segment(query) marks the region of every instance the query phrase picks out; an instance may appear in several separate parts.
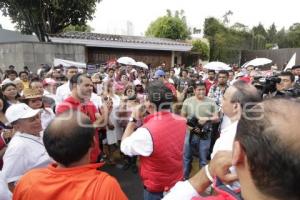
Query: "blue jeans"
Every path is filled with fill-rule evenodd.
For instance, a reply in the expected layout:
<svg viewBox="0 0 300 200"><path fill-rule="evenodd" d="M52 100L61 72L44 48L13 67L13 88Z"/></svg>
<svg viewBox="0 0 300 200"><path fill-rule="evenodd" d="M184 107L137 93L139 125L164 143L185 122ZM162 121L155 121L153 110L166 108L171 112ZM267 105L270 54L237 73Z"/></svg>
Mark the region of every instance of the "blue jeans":
<svg viewBox="0 0 300 200"><path fill-rule="evenodd" d="M161 200L163 197L163 192L150 192L145 189L144 190L144 200Z"/></svg>
<svg viewBox="0 0 300 200"><path fill-rule="evenodd" d="M202 167L206 165L207 163L207 158L209 151L211 140L211 136L209 136L207 140L203 140L198 137L199 136L193 135L190 136L190 135L189 131L186 135L184 151L184 159L183 157L184 163L184 178L187 179L188 179L190 174L192 162L193 160L193 148L197 149L199 154L199 166ZM192 137L191 139L189 138Z"/></svg>

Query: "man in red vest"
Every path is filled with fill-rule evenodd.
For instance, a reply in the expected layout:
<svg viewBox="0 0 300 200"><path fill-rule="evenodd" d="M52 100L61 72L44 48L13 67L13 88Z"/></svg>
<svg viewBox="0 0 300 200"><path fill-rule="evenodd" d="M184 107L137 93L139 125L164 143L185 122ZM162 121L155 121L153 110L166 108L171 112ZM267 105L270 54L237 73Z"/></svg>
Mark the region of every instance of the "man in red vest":
<svg viewBox="0 0 300 200"><path fill-rule="evenodd" d="M149 115L144 118L143 126L138 128L136 126L136 121L142 118L145 109L141 109L143 106L133 112L122 138L121 147L121 151L128 156L140 155L140 173L144 186L144 200L160 199L163 197L163 193L168 190L178 181L183 179L183 151L186 128L186 120L179 116L170 112L171 105L174 97L171 90L164 85L162 81L158 81L151 82L148 87L148 99L144 106Z"/></svg>

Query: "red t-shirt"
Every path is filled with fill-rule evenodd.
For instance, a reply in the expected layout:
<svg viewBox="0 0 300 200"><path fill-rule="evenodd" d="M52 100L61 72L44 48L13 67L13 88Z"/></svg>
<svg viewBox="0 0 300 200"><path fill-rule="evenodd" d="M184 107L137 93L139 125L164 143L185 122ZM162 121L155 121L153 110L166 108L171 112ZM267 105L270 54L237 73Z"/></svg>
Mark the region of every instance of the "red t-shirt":
<svg viewBox="0 0 300 200"><path fill-rule="evenodd" d="M98 111L95 105L90 101L86 103L82 103L73 97L71 96L67 98L64 101L58 105L56 109L56 114L59 114L71 109L78 110L83 113L87 115L90 119L92 123L96 121L96 117L95 114L99 112ZM97 130L95 132L96 143L94 148L91 153L90 160L91 158L91 162L96 162L99 154L100 154L99 141L99 136Z"/></svg>
<svg viewBox="0 0 300 200"><path fill-rule="evenodd" d="M211 86L217 82L215 81L212 82L207 79L203 82L205 83L206 91L206 96L207 96Z"/></svg>
<svg viewBox="0 0 300 200"><path fill-rule="evenodd" d="M0 150L1 150L6 147L6 145L4 140L0 135ZM2 169L3 163L3 159L0 159L0 171Z"/></svg>
<svg viewBox="0 0 300 200"><path fill-rule="evenodd" d="M170 83L166 81L165 80L164 84L167 88L171 90L174 97L178 96L177 95L176 89L173 84Z"/></svg>

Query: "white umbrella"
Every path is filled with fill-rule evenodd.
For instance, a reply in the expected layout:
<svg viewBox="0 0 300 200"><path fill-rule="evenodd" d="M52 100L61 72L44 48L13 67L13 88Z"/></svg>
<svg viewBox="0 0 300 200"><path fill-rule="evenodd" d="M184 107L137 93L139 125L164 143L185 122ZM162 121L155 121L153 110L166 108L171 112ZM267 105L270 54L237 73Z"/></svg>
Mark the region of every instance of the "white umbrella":
<svg viewBox="0 0 300 200"><path fill-rule="evenodd" d="M118 63L126 65L135 65L135 63L136 63L134 59L129 57L120 57L117 61Z"/></svg>
<svg viewBox="0 0 300 200"><path fill-rule="evenodd" d="M223 70L231 70L231 67L225 63L216 61L211 62L207 63L204 67L205 69L218 71Z"/></svg>
<svg viewBox="0 0 300 200"><path fill-rule="evenodd" d="M252 66L260 66L272 63L273 61L267 58L256 58L250 61L246 64L243 65L244 69L245 68L251 65Z"/></svg>
<svg viewBox="0 0 300 200"><path fill-rule="evenodd" d="M136 62L135 65L136 66L140 67L144 69L148 69L148 66L143 62Z"/></svg>
<svg viewBox="0 0 300 200"><path fill-rule="evenodd" d="M80 68L86 68L86 63L77 62L68 60L54 58L54 63L53 61L54 66L63 65L64 67L68 67L73 66Z"/></svg>

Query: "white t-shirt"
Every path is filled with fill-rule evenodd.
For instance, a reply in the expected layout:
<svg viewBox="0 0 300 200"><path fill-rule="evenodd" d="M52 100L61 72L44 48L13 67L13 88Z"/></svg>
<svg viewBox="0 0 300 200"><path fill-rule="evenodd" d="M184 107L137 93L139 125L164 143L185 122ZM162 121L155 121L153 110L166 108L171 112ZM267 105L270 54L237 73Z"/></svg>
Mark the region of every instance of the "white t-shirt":
<svg viewBox="0 0 300 200"><path fill-rule="evenodd" d="M43 109L42 110L41 115L41 119L42 129L45 130L51 121L54 119L55 115L52 110L53 109L47 108Z"/></svg>
<svg viewBox="0 0 300 200"><path fill-rule="evenodd" d="M70 96L71 92L70 87L70 82L68 81L69 82L65 83L57 88L56 93L56 105L58 105L60 103L69 96Z"/></svg>
<svg viewBox="0 0 300 200"><path fill-rule="evenodd" d="M234 140L235 138L237 127L238 121L235 121L223 129L222 128L220 136L216 141L213 150L212 155L211 153L211 158L213 158L218 151L224 151L224 150L228 151L232 151L233 145Z"/></svg>
<svg viewBox="0 0 300 200"><path fill-rule="evenodd" d="M8 186L1 171L0 172L0 199L3 200L10 200L12 199L12 195L8 188Z"/></svg>
<svg viewBox="0 0 300 200"><path fill-rule="evenodd" d="M96 108L100 109L102 106L102 101L101 97L94 93L92 93L91 96L90 100L91 100L96 107Z"/></svg>
<svg viewBox="0 0 300 200"><path fill-rule="evenodd" d="M194 188L190 183L189 181L178 181L175 186L171 188L171 189L162 200L190 200L194 197L200 197L200 196Z"/></svg>
<svg viewBox="0 0 300 200"><path fill-rule="evenodd" d="M3 160L3 166L2 171L5 178L8 183L18 181L22 175L24 175L28 171L34 168L38 168L45 167L52 162L52 161L47 152L41 139L43 138L32 135L24 133L17 132L13 137L10 142L4 155Z"/></svg>
<svg viewBox="0 0 300 200"><path fill-rule="evenodd" d="M126 155L131 156L139 155L146 156L150 156L153 151L153 143L151 135L148 129L144 128L140 127L142 128L139 128L135 131L128 137L124 139L121 143L121 147L120 148L122 152Z"/></svg>

